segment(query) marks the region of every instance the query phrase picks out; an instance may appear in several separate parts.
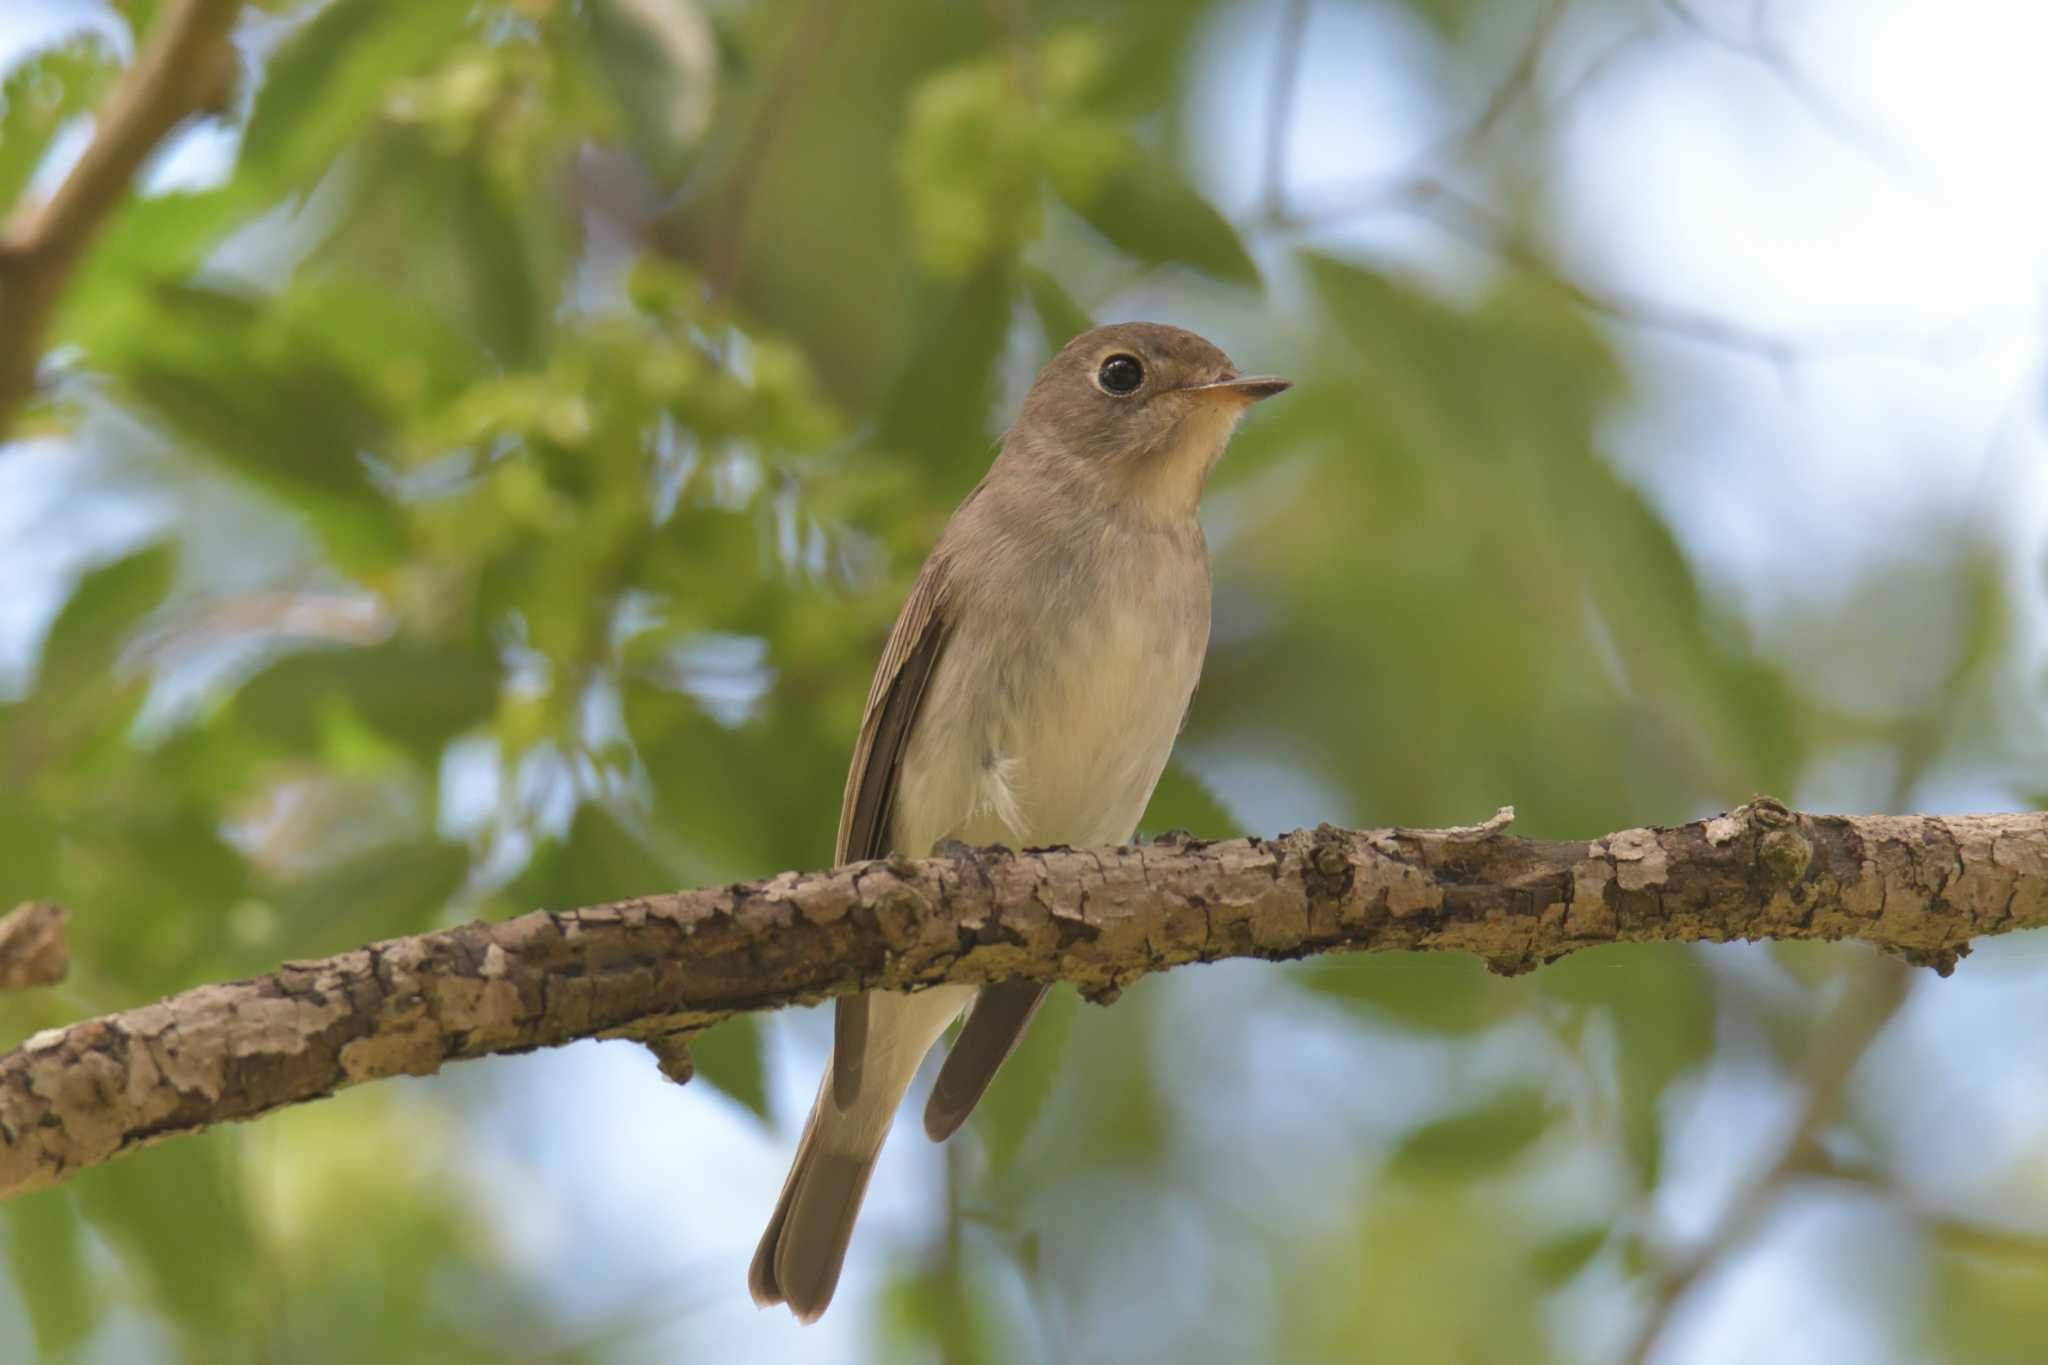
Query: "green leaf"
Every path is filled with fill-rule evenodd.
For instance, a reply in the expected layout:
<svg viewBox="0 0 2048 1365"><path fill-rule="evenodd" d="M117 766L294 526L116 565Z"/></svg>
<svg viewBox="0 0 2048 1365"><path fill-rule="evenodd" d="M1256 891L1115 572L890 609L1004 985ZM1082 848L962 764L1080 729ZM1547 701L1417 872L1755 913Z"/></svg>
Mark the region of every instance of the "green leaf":
<svg viewBox="0 0 2048 1365"><path fill-rule="evenodd" d="M196 1339L214 1339L231 1332L238 1306L245 1301L255 1251L240 1183L233 1176L232 1156L237 1150L235 1129L223 1128L159 1145L82 1174L75 1186L79 1203L93 1224L122 1256L128 1270L151 1290L158 1306L170 1311Z"/></svg>
<svg viewBox="0 0 2048 1365"><path fill-rule="evenodd" d="M63 45L34 55L14 68L0 85L0 211L15 203L39 166L54 135L69 121L93 110L118 68L117 57L98 33L76 35Z"/></svg>
<svg viewBox="0 0 2048 1365"><path fill-rule="evenodd" d="M1932 1268L1924 1289L1934 1307L1940 1346L1929 1358L1961 1365L2029 1365L2039 1358L2041 1341L2048 1338L2048 1249L2048 1244L2023 1231L1928 1220L1919 1229Z"/></svg>
<svg viewBox="0 0 2048 1365"><path fill-rule="evenodd" d="M226 234L260 205L235 185L199 192L168 192L147 197L128 196L100 234L62 300L56 330L63 339L84 346L96 362L120 353L162 323L154 314L154 287L186 279Z"/></svg>
<svg viewBox="0 0 2048 1365"><path fill-rule="evenodd" d="M719 67L718 41L695 6L660 3L656 0L592 0L581 12L581 27L590 52L624 120L631 147L643 166L659 181L672 182L679 177L707 127L712 107L712 85Z"/></svg>
<svg viewBox="0 0 2048 1365"><path fill-rule="evenodd" d="M691 1042L690 1050L697 1079L706 1081L764 1121L769 1118L761 1040L756 1018L741 1014L724 1021L697 1035Z"/></svg>
<svg viewBox="0 0 2048 1365"><path fill-rule="evenodd" d="M552 272L543 268L530 235L535 216L532 205L513 201L485 172L485 167L476 159L464 159L444 182L445 199L441 207L453 240L461 245L457 255L469 293L469 311L480 339L508 366L525 366L539 360L544 332L550 321L551 302L539 291L553 280Z"/></svg>
<svg viewBox="0 0 2048 1365"><path fill-rule="evenodd" d="M1048 349L1056 351L1073 338L1095 326L1092 318L1050 274L1034 267L1026 267L1023 273L1024 282Z"/></svg>
<svg viewBox="0 0 2048 1365"><path fill-rule="evenodd" d="M140 48L143 35L148 34L156 19L161 0L123 0L116 6L128 23L134 47Z"/></svg>
<svg viewBox="0 0 2048 1365"><path fill-rule="evenodd" d="M562 909L674 890L684 882L638 832L600 802L587 802L577 807L565 839L542 846L509 894L519 903Z"/></svg>
<svg viewBox="0 0 2048 1365"><path fill-rule="evenodd" d="M1361 1007L1400 1027L1432 1033L1467 1034L1489 1027L1501 1014L1497 985L1475 957L1427 952L1376 952L1324 955L1292 971L1293 980L1308 990Z"/></svg>
<svg viewBox="0 0 2048 1365"><path fill-rule="evenodd" d="M920 456L927 465L941 468L981 458L988 433L994 371L1006 339L1012 310L1011 275L1006 268L991 265L964 283L941 319L913 351L882 406L875 442L883 447Z"/></svg>
<svg viewBox="0 0 2048 1365"><path fill-rule="evenodd" d="M1540 1242L1529 1251L1527 1263L1530 1273L1544 1287L1555 1289L1575 1277L1607 1244L1611 1230L1604 1224L1596 1224L1568 1231Z"/></svg>
<svg viewBox="0 0 2048 1365"><path fill-rule="evenodd" d="M359 569L380 565L399 552L404 540L395 505L377 487L363 455L388 433L388 415L358 374L329 360L317 325L300 325L284 304L222 291L181 285L159 285L150 291L147 308L134 314L131 331L103 339L99 358L162 420L302 515L344 566Z"/></svg>
<svg viewBox="0 0 2048 1365"><path fill-rule="evenodd" d="M98 1328L108 1302L94 1291L85 1261L80 1226L69 1190L53 1190L31 1195L8 1204L6 1211L7 1259L11 1280L28 1311L41 1359L60 1360Z"/></svg>
<svg viewBox="0 0 2048 1365"><path fill-rule="evenodd" d="M357 376L389 408L407 413L442 410L479 379L500 372L487 354L421 300L379 294L348 283L307 279L275 299L276 327L341 375Z"/></svg>
<svg viewBox="0 0 2048 1365"><path fill-rule="evenodd" d="M160 604L170 585L176 561L176 546L161 542L86 573L54 621L44 643L37 690L46 695L72 697L102 685L113 675L120 650L141 618Z"/></svg>
<svg viewBox="0 0 2048 1365"><path fill-rule="evenodd" d="M1618 1052L1618 1083L1623 1143L1645 1188L1654 1188L1660 1165L1660 1103L1672 1081L1706 1059L1713 1046L1714 1007L1710 988L1700 960L1683 945L1618 945L1577 954L1538 973L1533 980L1544 993L1586 1009L1609 1012Z"/></svg>
<svg viewBox="0 0 2048 1365"><path fill-rule="evenodd" d="M1061 1077L1061 1068L1080 1002L1072 986L1057 984L1049 994L1011 1056L1005 1062L969 1122L989 1150L993 1166L999 1173L1012 1167Z"/></svg>
<svg viewBox="0 0 2048 1365"><path fill-rule="evenodd" d="M1054 178L1055 187L1070 208L1116 246L1145 263L1175 263L1189 265L1221 281L1255 286L1261 282L1259 271L1232 225L1160 156L1133 144L1120 169L1088 187Z"/></svg>
<svg viewBox="0 0 2048 1365"><path fill-rule="evenodd" d="M470 871L471 861L468 849L430 837L387 843L359 856L336 861L278 888L272 895L283 930L279 945L283 956L308 956L331 952L371 940L423 930L432 925L459 892Z"/></svg>
<svg viewBox="0 0 2048 1365"><path fill-rule="evenodd" d="M273 57L250 114L237 174L254 176L271 194L300 189L322 173L344 146L359 136L396 80L421 70L446 52L464 30L474 6L467 0L416 0L396 5L377 0L336 0L302 28Z"/></svg>
<svg viewBox="0 0 2048 1365"><path fill-rule="evenodd" d="M303 751L315 750L323 732L323 709L340 701L374 729L405 744L423 762L433 760L447 741L485 722L496 708L499 678L494 662L482 655L439 650L406 640L365 648L323 648L287 655L246 683L235 696L234 709L243 722Z"/></svg>
<svg viewBox="0 0 2048 1365"><path fill-rule="evenodd" d="M1203 780L1178 762L1169 764L1153 794L1140 827L1141 832L1156 836L1178 829L1201 839L1224 839L1244 836L1246 832Z"/></svg>
<svg viewBox="0 0 2048 1365"><path fill-rule="evenodd" d="M1538 1091L1514 1090L1476 1108L1428 1123L1410 1133L1393 1154L1391 1165L1396 1172L1411 1176L1422 1175L1465 1179L1497 1171L1521 1155L1545 1133L1558 1115L1556 1110Z"/></svg>
<svg viewBox="0 0 2048 1365"><path fill-rule="evenodd" d="M61 823L43 802L22 799L22 792L0 791L0 904L11 907L21 900L52 895L61 848ZM44 728L36 723L36 708L30 706L0 707L0 764L12 771L27 771L48 742Z"/></svg>

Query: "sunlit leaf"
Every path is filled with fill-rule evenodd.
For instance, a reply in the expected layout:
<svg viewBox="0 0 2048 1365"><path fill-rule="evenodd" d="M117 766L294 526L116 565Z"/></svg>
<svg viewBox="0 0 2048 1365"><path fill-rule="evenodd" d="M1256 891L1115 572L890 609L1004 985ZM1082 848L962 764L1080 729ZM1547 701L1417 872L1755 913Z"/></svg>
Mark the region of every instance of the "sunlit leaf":
<svg viewBox="0 0 2048 1365"><path fill-rule="evenodd" d="M645 168L664 182L678 176L703 133L711 113L719 45L710 25L694 4L663 3L659 0L596 0L581 11L583 30L612 96L622 110L633 148Z"/></svg>
<svg viewBox="0 0 2048 1365"><path fill-rule="evenodd" d="M12 1283L27 1308L39 1352L44 1359L61 1359L95 1330L103 1319L106 1304L89 1275L77 1211L69 1192L59 1190L36 1193L10 1202L4 1214L8 1266Z"/></svg>
<svg viewBox="0 0 2048 1365"><path fill-rule="evenodd" d="M1534 1091L1513 1091L1466 1111L1427 1123L1409 1133L1392 1155L1391 1166L1396 1173L1467 1179L1500 1169L1528 1150L1550 1127L1557 1117L1556 1105Z"/></svg>
<svg viewBox="0 0 2048 1365"><path fill-rule="evenodd" d="M977 463L987 443L994 367L1006 338L1012 311L1012 287L1008 271L990 267L965 282L907 362L880 410L875 439L883 448L910 452L928 464Z"/></svg>
<svg viewBox="0 0 2048 1365"><path fill-rule="evenodd" d="M1168 160L1133 145L1117 170L1085 193L1063 186L1060 193L1072 209L1113 244L1146 263L1186 264L1225 282L1256 285L1261 275L1234 227L1182 177Z"/></svg>
<svg viewBox="0 0 2048 1365"><path fill-rule="evenodd" d="M646 837L602 802L586 801L577 807L565 839L544 843L508 894L521 905L558 910L676 890L683 884Z"/></svg>
<svg viewBox="0 0 2048 1365"><path fill-rule="evenodd" d="M176 546L160 542L88 572L73 591L44 639L38 689L49 695L74 698L113 677L121 649L142 617L160 604L170 584L176 560Z"/></svg>
<svg viewBox="0 0 2048 1365"><path fill-rule="evenodd" d="M1051 274L1035 268L1026 268L1022 275L1048 350L1056 350L1095 325L1093 319L1067 292Z"/></svg>
<svg viewBox="0 0 2048 1365"><path fill-rule="evenodd" d="M1221 803L1208 784L1184 765L1178 762L1169 764L1153 794L1140 826L1141 834L1157 837L1171 831L1181 831L1202 839L1222 839L1242 836L1248 833Z"/></svg>
<svg viewBox="0 0 2048 1365"><path fill-rule="evenodd" d="M0 214L17 201L47 151L52 137L66 122L93 109L118 67L114 54L100 35L88 33L72 38L62 46L33 54L12 69L0 85Z"/></svg>
<svg viewBox="0 0 2048 1365"><path fill-rule="evenodd" d="M191 1331L211 1334L228 1331L242 1303L253 1249L246 1208L228 1163L236 1135L225 1128L155 1147L82 1174L75 1186L79 1206L155 1298Z"/></svg>
<svg viewBox="0 0 2048 1365"><path fill-rule="evenodd" d="M1654 1184L1661 1166L1661 1101L1671 1083L1707 1057L1713 1046L1713 1002L1705 972L1698 958L1681 944L1619 946L1576 954L1543 970L1533 978L1540 991L1609 1018L1618 1055L1622 1140L1645 1186Z"/></svg>
<svg viewBox="0 0 2048 1365"><path fill-rule="evenodd" d="M722 1022L691 1039L690 1050L697 1080L707 1082L764 1121L769 1118L760 1030L755 1016L740 1015Z"/></svg>
<svg viewBox="0 0 2048 1365"><path fill-rule="evenodd" d="M1503 1234L1501 1201L1457 1180L1381 1182L1361 1200L1356 1229L1326 1240L1293 1229L1277 1243L1288 1254L1276 1278L1284 1297L1270 1358L1291 1361L1511 1361L1518 1365L1543 1365L1552 1359L1542 1299L1533 1294L1521 1246ZM1370 1293L1354 1292L1362 1282L1373 1286Z"/></svg>
<svg viewBox="0 0 2048 1365"><path fill-rule="evenodd" d="M495 662L487 657L436 650L400 641L367 648L323 648L285 655L240 689L233 705L246 723L298 748L313 748L321 734L323 708L338 703L353 709L370 727L403 743L424 761L436 758L443 743L487 720L496 705L499 679Z"/></svg>
<svg viewBox="0 0 2048 1365"><path fill-rule="evenodd" d="M420 932L433 926L459 892L471 868L468 848L424 835L416 838L392 842L328 864L275 886L268 894L282 920L278 942L284 956L317 956L393 935Z"/></svg>
<svg viewBox="0 0 2048 1365"><path fill-rule="evenodd" d="M1612 1230L1605 1225L1591 1225L1555 1235L1537 1244L1528 1254L1529 1271L1538 1282L1551 1287L1562 1285L1578 1275L1606 1245Z"/></svg>
<svg viewBox="0 0 2048 1365"><path fill-rule="evenodd" d="M226 291L163 285L153 293L145 325L117 341L109 337L101 357L122 376L133 395L165 422L259 487L286 502L320 534L332 552L353 568L382 562L399 550L402 535L393 501L379 489L366 451L386 432L388 415L360 376L327 360L315 330L300 328L288 312L260 299ZM248 345L255 335L274 343L259 350Z"/></svg>
<svg viewBox="0 0 2048 1365"><path fill-rule="evenodd" d="M0 901L11 908L21 900L52 897L60 849L59 826L43 804L23 800L19 794L0 793ZM27 767L25 757L41 736L20 732L13 722L24 708L0 709L0 738L0 759L18 767Z"/></svg>
<svg viewBox="0 0 2048 1365"><path fill-rule="evenodd" d="M1050 992L1012 1055L1005 1062L969 1122L974 1133L986 1144L996 1170L1004 1171L1014 1164L1061 1076L1061 1066L1081 1003L1070 986L1057 986Z"/></svg>
<svg viewBox="0 0 2048 1365"><path fill-rule="evenodd" d="M1497 1022L1503 1014L1498 985L1477 959L1462 954L1373 952L1323 955L1289 973L1297 983L1317 993L1360 1006L1397 1026L1433 1032L1456 1034L1475 1032Z"/></svg>
<svg viewBox="0 0 2048 1365"><path fill-rule="evenodd" d="M2017 1365L2031 1358L2048 1328L2048 1239L1991 1225L1974 1227L1965 1222L1936 1223L1925 1229L1935 1255L1930 1300L1936 1307L1941 1359L1969 1365Z"/></svg>
<svg viewBox="0 0 2048 1365"><path fill-rule="evenodd" d="M467 0L421 0L397 6L373 0L336 0L298 31L273 58L257 96L244 137L238 174L250 175L277 192L299 189L322 171L345 144L361 135L367 120L391 95L394 79L417 72L446 51L466 26L474 8Z"/></svg>

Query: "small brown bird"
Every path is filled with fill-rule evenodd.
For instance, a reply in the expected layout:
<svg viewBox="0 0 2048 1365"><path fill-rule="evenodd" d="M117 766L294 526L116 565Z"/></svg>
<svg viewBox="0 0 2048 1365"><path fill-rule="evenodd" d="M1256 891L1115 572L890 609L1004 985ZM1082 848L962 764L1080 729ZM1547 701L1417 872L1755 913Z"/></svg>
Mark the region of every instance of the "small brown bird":
<svg viewBox="0 0 2048 1365"><path fill-rule="evenodd" d="M1197 505L1208 477L1247 406L1290 387L1282 378L1242 378L1224 353L1197 335L1162 324L1132 323L1096 328L1073 339L1042 369L989 472L955 511L899 614L874 677L843 798L835 861L929 854L937 843L1094 846L1128 842L1163 770L1197 684L1210 628L1210 578ZM971 1002L973 1009L942 1067L924 1113L927 1135L943 1141L964 1122L1038 1008L1046 988L1018 982L848 996L838 1001L833 1055L776 1208L752 1263L748 1283L757 1305L785 1302L802 1321L814 1321L829 1305L870 1175L902 1099L929 1048Z"/></svg>

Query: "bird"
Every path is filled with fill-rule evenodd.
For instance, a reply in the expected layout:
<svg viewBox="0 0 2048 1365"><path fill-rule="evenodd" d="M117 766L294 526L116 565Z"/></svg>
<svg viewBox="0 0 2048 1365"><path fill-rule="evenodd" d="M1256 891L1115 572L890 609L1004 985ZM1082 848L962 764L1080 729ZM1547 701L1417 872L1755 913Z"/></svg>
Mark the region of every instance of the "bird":
<svg viewBox="0 0 2048 1365"><path fill-rule="evenodd" d="M987 473L952 513L898 614L873 678L842 798L835 864L894 855L921 857L944 845L1028 847L1121 845L1132 837L1182 728L1200 675L1210 630L1211 586L1199 504L1206 483L1247 408L1290 387L1287 379L1242 376L1223 351L1197 334L1161 323L1127 322L1086 330L1057 351L1034 380ZM1024 981L847 995L837 1000L833 1051L781 1193L748 1272L750 1295L761 1308L784 1303L801 1322L816 1322L831 1302L869 1179L902 1100L927 1054L963 1010L968 1015L938 1074L923 1114L927 1136L942 1142L963 1124L1043 1002L1047 987Z"/></svg>

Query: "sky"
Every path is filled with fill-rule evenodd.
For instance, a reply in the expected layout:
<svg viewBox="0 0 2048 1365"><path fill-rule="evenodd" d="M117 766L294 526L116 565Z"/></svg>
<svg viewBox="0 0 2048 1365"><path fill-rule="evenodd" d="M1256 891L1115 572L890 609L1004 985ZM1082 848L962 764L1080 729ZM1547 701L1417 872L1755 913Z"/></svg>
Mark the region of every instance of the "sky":
<svg viewBox="0 0 2048 1365"><path fill-rule="evenodd" d="M1638 387L1607 433L1612 458L1664 511L1699 572L1771 649L1790 653L1813 619L1838 609L1861 567L1961 522L1988 537L2031 612L2022 638L2039 651L2048 491L2043 455L2041 313L2048 203L2038 144L2048 121L2048 8L2034 0L1691 0L1646 27L1605 14L1574 17L1535 83L1539 98L1570 100L1546 179L1546 228L1573 278L1594 291L1657 301L1667 312L1728 320L1791 343L1791 361L1654 327L1615 325ZM613 1043L467 1065L432 1085L458 1088L474 1107L468 1132L483 1160L527 1191L503 1216L510 1255L580 1271L551 1277L564 1303L597 1327L629 1303L648 1325L631 1358L664 1359L670 1313L697 1346L729 1346L739 1358L862 1359L872 1333L864 1302L887 1264L928 1237L939 1213L941 1152L911 1134L886 1150L835 1311L807 1332L747 1303L740 1276L783 1173L827 1043L825 1015L806 1010L769 1028L776 1131L702 1086L670 1087L639 1048ZM2048 1058L2018 1042L2048 1034L2039 974L2048 946L2026 939L1988 943L1954 979L1919 983L1858 1084L1880 1086L1894 1067L1923 1078L1921 1094L1886 1111L1967 1116L1983 1172L2025 1160L2048 1120ZM1314 3L1287 159L1290 189L1308 201L1387 172L1470 116L1428 81L1434 39L1373 7ZM1784 1207L1753 1247L1691 1301L1659 1365L1874 1360L1868 1299L1815 1280L1821 1249L1884 1235L1866 1205L1814 1197ZM70 573L146 527L146 508L76 484L56 446L0 446L1 690L26 661ZM1683 1087L1661 1223L1676 1242L1700 1235L1788 1118L1793 1098L1728 1067ZM1265 2L1228 9L1205 37L1209 98L1190 131L1226 212L1257 200L1264 96L1281 7ZM1326 228L1327 239L1397 264L1456 292L1498 266L1411 216L1381 214ZM14 0L0 8L0 69L54 32L105 19L98 4ZM1169 979L1175 1000L1211 1022L1263 998L1256 971L1210 968ZM2000 808L2013 799L1996 774L1945 773L1920 795L1930 809ZM232 140L206 133L183 141L151 174L155 184L201 181L225 168ZM1253 797L1262 826L1299 824L1318 796L1275 781ZM1822 806L1870 784L1851 766L1818 768L1796 800ZM1282 1102L1250 1066L1225 1070L1223 1105ZM1427 1060L1392 1049L1379 1061L1428 1094ZM1896 1140L1908 1152L1941 1136L1902 1117ZM1316 1048L1315 1022L1288 1019L1288 1048ZM1498 33L1503 66L1521 39L1509 15ZM1967 1207L1978 1191L1956 1178L1938 1193Z"/></svg>

